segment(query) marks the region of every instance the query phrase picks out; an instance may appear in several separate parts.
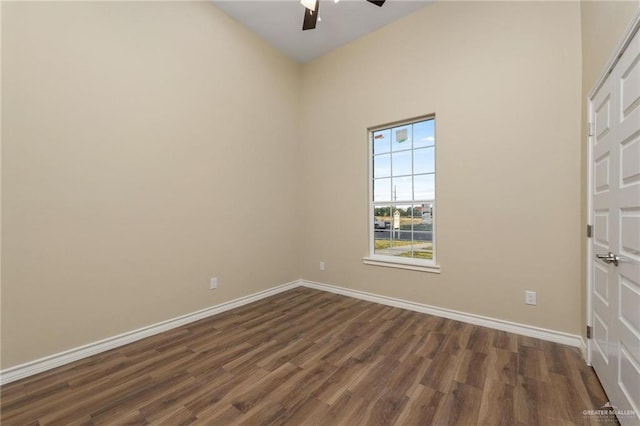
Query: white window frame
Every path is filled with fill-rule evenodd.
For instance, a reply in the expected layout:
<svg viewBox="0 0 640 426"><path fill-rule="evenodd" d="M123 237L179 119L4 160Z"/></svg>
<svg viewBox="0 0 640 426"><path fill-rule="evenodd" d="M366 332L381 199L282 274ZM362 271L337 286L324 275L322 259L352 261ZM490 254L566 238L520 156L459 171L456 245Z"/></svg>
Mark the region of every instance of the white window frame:
<svg viewBox="0 0 640 426"><path fill-rule="evenodd" d="M436 260L437 208L437 202L438 192L435 187L437 183L437 143L436 114L431 114L400 121L367 128L368 164L368 225L369 255L363 258L363 263L369 265L397 268L427 272L440 273L441 269ZM413 124L429 120L434 120L434 156L434 195L433 200L427 200L417 199L397 201L374 202L374 148L373 133L379 131ZM432 224L432 259L419 259L406 257L376 254L374 249L375 235L375 207L384 204L421 204L426 202L433 203ZM415 149L412 144L411 153ZM413 168L411 176L415 176Z"/></svg>

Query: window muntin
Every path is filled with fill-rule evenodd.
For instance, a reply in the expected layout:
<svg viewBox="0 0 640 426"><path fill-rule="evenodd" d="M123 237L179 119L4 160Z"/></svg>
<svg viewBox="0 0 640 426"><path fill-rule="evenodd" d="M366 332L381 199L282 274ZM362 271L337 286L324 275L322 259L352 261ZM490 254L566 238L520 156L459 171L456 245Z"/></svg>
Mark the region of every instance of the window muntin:
<svg viewBox="0 0 640 426"><path fill-rule="evenodd" d="M372 258L391 262L424 265L435 265L434 225L435 203L435 117L429 116L395 125L379 127L370 131L370 166L371 170L370 193L372 219L370 223L370 253Z"/></svg>

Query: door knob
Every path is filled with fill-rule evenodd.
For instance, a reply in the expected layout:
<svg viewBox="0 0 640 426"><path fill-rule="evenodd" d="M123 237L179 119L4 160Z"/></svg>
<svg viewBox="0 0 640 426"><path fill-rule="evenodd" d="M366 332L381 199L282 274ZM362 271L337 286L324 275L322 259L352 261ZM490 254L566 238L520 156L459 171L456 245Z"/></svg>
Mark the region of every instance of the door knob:
<svg viewBox="0 0 640 426"><path fill-rule="evenodd" d="M602 260L606 263L611 264L615 264L613 265L618 266L619 262L619 257L611 252L607 253L609 254L596 254L597 258Z"/></svg>

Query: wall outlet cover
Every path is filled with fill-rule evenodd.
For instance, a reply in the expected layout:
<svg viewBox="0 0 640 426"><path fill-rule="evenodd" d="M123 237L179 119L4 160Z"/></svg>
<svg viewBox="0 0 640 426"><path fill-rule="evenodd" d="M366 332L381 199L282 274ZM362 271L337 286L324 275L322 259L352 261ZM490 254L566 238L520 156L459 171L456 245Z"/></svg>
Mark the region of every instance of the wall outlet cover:
<svg viewBox="0 0 640 426"><path fill-rule="evenodd" d="M532 305L536 305L537 303L537 296L535 291L525 291L525 304Z"/></svg>

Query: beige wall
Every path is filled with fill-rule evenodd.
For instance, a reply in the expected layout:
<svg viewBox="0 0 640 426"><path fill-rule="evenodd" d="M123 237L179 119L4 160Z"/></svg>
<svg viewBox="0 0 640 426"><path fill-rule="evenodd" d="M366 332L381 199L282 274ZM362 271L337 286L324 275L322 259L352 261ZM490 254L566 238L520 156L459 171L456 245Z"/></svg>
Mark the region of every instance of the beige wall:
<svg viewBox="0 0 640 426"><path fill-rule="evenodd" d="M310 197L305 210L303 276L309 279L466 312L578 334L580 327L580 97L581 93L580 4L573 2L503 2L457 3L438 3L304 66L303 71L303 188ZM441 275L364 265L361 258L367 254L367 127L430 113L436 113L437 179L437 256L442 269ZM524 290L538 291L538 306L524 305ZM318 261L326 261L327 271L319 272Z"/></svg>
<svg viewBox="0 0 640 426"><path fill-rule="evenodd" d="M2 3L2 369L190 312L299 278L309 279L433 305L573 333L581 332L583 260L580 252L585 214L581 207L584 182L581 108L589 80L595 78L618 38L598 39L597 34L614 27L621 35L633 6L567 2L502 2L438 3L300 68L207 3ZM362 265L367 252L367 127L430 113L437 113L438 259L443 271L439 275ZM524 290L538 291L538 307L524 306ZM208 291L208 279L215 274L220 278L220 289ZM327 271L319 272L318 262L326 261Z"/></svg>
<svg viewBox="0 0 640 426"><path fill-rule="evenodd" d="M582 184L581 193L583 198L582 207L582 234L581 255L582 263L581 267L582 277L581 281L586 284L586 245L587 241L583 234L588 222L588 215L586 207L587 193L587 136L586 132L588 120L587 113L587 100L590 92L605 70L605 67L620 44L626 30L635 14L640 6L640 1L636 0L628 1L581 1L582 57L582 119L581 170ZM583 285L582 290L583 324L586 325L586 285ZM587 330L583 325L582 330Z"/></svg>
<svg viewBox="0 0 640 426"><path fill-rule="evenodd" d="M582 48L583 79L583 93L585 98L603 72L605 65L621 42L625 31L630 24L635 13L640 6L640 0L628 0L626 1L581 1Z"/></svg>
<svg viewBox="0 0 640 426"><path fill-rule="evenodd" d="M84 2L2 3L2 179L3 227L2 254L2 369L298 279L295 227L291 211L298 201L295 184L300 67L208 3L138 2L88 3ZM219 276L219 290L208 290L210 276Z"/></svg>

